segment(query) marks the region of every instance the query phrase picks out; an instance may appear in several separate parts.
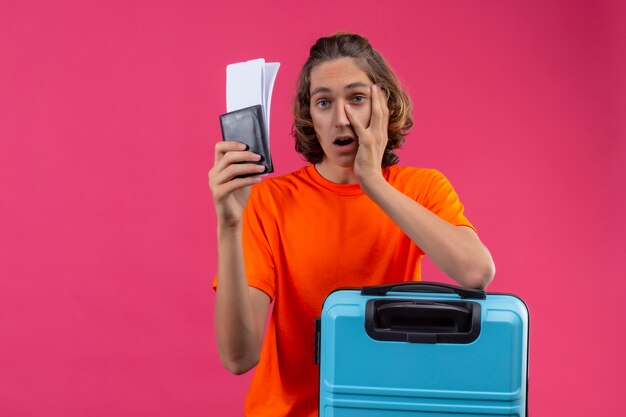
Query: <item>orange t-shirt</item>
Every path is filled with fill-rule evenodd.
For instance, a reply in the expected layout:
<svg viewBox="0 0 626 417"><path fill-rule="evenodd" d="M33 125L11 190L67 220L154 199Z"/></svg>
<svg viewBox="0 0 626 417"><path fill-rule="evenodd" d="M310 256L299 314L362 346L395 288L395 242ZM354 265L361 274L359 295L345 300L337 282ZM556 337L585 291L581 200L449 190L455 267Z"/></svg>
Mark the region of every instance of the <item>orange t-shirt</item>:
<svg viewBox="0 0 626 417"><path fill-rule="evenodd" d="M380 208L362 192L358 184L335 184L323 178L312 164L293 173L262 181L253 188L244 216L243 231L243 248L248 284L268 294L275 302L261 354L245 404L245 416L298 417L313 417L318 415L319 369L314 363L314 319L320 315L323 301L332 290L341 287L357 287L421 279L420 260L424 254ZM436 170L393 166L382 171L391 185L453 225L473 227L463 214L463 207L449 181Z"/></svg>

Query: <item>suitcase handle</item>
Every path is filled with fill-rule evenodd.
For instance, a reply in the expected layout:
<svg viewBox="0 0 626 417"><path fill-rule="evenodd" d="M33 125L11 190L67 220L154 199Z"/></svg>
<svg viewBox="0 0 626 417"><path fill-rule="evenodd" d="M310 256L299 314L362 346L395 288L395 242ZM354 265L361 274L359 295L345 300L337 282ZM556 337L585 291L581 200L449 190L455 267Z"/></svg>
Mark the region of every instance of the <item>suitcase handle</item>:
<svg viewBox="0 0 626 417"><path fill-rule="evenodd" d="M361 295L381 296L393 291L402 292L415 292L438 293L455 293L464 299L486 299L486 293L482 290L462 288L460 287L448 284L431 282L407 282L401 283L377 286L367 286L362 288Z"/></svg>
<svg viewBox="0 0 626 417"><path fill-rule="evenodd" d="M480 305L474 302L462 301L455 301L441 302L418 300L376 299L368 302L366 306L365 323L366 331L373 339L381 341L403 341L413 343L469 343L477 339L480 332Z"/></svg>
<svg viewBox="0 0 626 417"><path fill-rule="evenodd" d="M460 306L437 303L427 303L415 301L398 301L400 302L389 303L378 306L376 310L380 326L384 328L400 328L408 332L431 332L435 329L446 327L451 331L459 332L466 328L472 313L470 309Z"/></svg>

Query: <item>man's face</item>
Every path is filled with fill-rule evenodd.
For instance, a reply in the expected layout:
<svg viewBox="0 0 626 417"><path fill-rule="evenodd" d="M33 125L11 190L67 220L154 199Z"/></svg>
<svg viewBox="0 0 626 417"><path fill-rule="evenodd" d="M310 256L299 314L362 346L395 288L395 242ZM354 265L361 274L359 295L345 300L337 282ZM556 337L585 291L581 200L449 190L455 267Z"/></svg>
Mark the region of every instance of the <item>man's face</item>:
<svg viewBox="0 0 626 417"><path fill-rule="evenodd" d="M317 166L327 172L331 172L353 167L358 147L358 138L351 126L345 111L345 106L350 106L356 116L365 127L369 126L371 114L371 87L373 83L353 58L340 58L318 65L311 72L310 96L311 94L310 111L313 125L319 141L324 152L324 160Z"/></svg>

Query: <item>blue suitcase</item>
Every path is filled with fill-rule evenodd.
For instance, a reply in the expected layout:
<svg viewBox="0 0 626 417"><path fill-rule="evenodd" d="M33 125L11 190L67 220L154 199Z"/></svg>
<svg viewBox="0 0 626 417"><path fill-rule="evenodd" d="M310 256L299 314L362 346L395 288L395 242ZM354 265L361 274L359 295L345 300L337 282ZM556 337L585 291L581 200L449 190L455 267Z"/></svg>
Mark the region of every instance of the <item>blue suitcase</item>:
<svg viewBox="0 0 626 417"><path fill-rule="evenodd" d="M316 328L316 359L320 367L319 416L324 417L390 417L527 416L528 309L516 296L466 289L444 284L416 282L393 285L334 291L326 298Z"/></svg>

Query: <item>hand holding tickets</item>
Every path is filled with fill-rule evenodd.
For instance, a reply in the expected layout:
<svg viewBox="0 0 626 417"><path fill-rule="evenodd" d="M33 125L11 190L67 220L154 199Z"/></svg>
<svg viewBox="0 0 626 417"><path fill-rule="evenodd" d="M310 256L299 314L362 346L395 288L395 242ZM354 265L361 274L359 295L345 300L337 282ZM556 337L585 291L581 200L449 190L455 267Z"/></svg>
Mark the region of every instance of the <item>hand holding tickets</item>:
<svg viewBox="0 0 626 417"><path fill-rule="evenodd" d="M265 167L264 173L269 173L274 171L270 150L269 133L270 107L272 90L280 63L266 63L262 58L244 62L227 65L226 99L227 103L227 113L220 116L223 140L228 141L236 141L246 144L251 152L261 155L259 163Z"/></svg>

